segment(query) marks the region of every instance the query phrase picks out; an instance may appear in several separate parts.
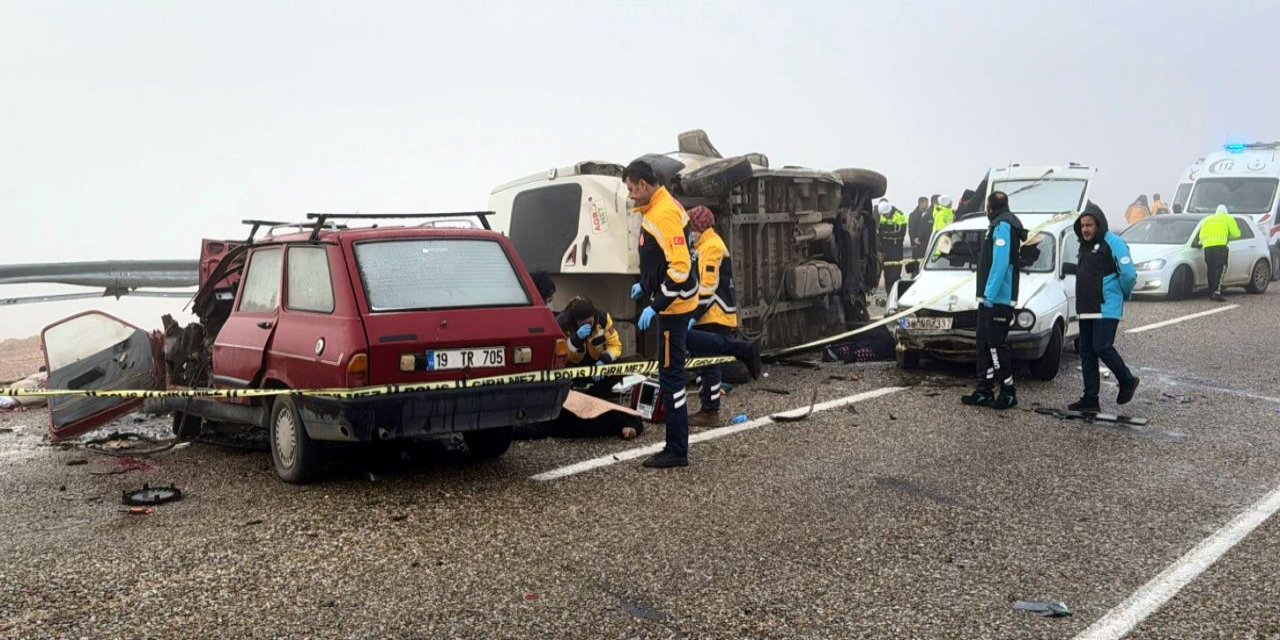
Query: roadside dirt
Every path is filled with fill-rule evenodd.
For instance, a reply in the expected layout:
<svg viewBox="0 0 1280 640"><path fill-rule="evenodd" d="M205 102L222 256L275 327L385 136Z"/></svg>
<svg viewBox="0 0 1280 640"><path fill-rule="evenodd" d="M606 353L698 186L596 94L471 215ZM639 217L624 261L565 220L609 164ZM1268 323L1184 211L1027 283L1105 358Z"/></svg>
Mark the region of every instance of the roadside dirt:
<svg viewBox="0 0 1280 640"><path fill-rule="evenodd" d="M44 365L44 357L40 347L40 340L37 335L21 339L8 339L0 342L0 382L9 382L17 380L36 372Z"/></svg>

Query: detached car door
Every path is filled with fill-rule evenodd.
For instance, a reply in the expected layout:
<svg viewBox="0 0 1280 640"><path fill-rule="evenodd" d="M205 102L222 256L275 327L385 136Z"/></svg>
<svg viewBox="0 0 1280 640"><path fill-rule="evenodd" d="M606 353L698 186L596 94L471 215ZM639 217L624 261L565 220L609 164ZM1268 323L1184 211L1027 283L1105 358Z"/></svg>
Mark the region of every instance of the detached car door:
<svg viewBox="0 0 1280 640"><path fill-rule="evenodd" d="M91 311L62 320L45 328L41 335L51 389L92 390L158 390L164 387L163 348L162 338L102 312ZM49 400L51 440L56 441L79 436L133 410L142 403L142 399L76 396L51 396Z"/></svg>
<svg viewBox="0 0 1280 640"><path fill-rule="evenodd" d="M278 321L283 277L283 246L268 246L254 250L249 257L236 306L220 331L213 345L213 375L215 386L238 388L248 387L256 380L263 367L266 351L269 347Z"/></svg>

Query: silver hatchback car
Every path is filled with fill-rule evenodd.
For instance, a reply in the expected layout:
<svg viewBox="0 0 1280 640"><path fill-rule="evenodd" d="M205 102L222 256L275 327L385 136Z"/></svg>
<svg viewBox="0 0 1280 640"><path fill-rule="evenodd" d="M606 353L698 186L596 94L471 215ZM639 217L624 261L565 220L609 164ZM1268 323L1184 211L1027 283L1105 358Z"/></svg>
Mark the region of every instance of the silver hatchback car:
<svg viewBox="0 0 1280 640"><path fill-rule="evenodd" d="M1198 239L1200 227L1208 216L1201 214L1173 214L1145 218L1125 229L1120 235L1128 244L1139 275L1133 294L1140 296L1162 296L1172 300L1182 299L1208 287L1207 269L1202 248ZM1229 243L1229 261L1223 287L1244 287L1249 293L1260 294L1266 291L1271 279L1271 256L1264 232L1250 216L1234 216L1241 231L1241 237Z"/></svg>

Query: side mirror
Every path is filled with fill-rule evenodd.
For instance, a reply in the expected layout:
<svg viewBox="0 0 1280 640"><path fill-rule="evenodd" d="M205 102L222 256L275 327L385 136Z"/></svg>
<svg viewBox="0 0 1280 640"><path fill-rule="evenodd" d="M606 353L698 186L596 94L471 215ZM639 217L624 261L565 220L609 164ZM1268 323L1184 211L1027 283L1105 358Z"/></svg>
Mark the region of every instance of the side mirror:
<svg viewBox="0 0 1280 640"><path fill-rule="evenodd" d="M1202 248L1202 244L1198 238L1192 241L1191 246L1193 248L1198 249Z"/></svg>
<svg viewBox="0 0 1280 640"><path fill-rule="evenodd" d="M1064 278L1069 275L1077 275L1078 269L1078 264L1069 262L1064 262L1062 265L1062 277Z"/></svg>
<svg viewBox="0 0 1280 640"><path fill-rule="evenodd" d="M1179 214L1183 213L1183 205L1179 203L1172 204L1172 212L1175 214Z"/></svg>

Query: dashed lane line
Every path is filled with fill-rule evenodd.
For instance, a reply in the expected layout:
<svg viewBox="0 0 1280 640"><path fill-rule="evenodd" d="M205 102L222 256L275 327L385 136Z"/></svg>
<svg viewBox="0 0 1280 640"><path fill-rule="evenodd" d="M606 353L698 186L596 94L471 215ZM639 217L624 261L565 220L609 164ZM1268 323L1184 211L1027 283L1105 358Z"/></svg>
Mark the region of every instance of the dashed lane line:
<svg viewBox="0 0 1280 640"><path fill-rule="evenodd" d="M662 450L664 443L660 442L645 446L633 448L561 467L532 476L531 479L537 481L550 481L654 454ZM689 440L691 445L739 433L775 423L772 417L765 417L743 423L712 429L691 435ZM908 387L884 387L861 393L815 404L812 412L821 412L884 396L906 389ZM785 417L796 417L804 415L809 409L808 405L776 414Z"/></svg>

